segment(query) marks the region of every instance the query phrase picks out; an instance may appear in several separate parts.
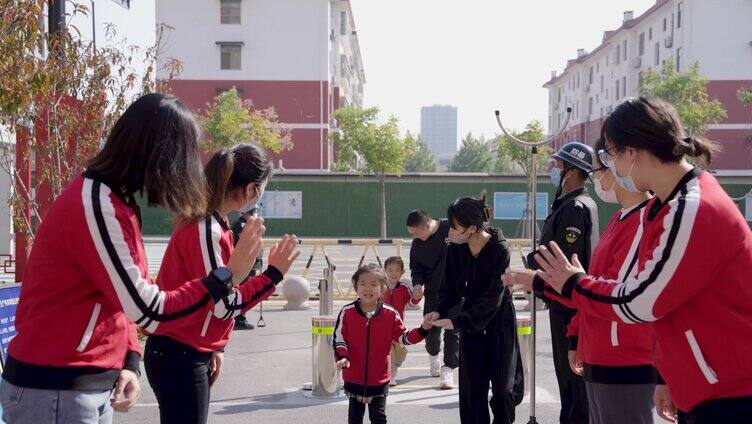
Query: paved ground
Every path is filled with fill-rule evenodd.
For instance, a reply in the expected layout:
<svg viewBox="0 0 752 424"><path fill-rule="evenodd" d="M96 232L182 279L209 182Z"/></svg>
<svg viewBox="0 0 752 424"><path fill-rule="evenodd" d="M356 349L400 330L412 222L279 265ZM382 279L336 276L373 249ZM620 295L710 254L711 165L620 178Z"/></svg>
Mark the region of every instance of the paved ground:
<svg viewBox="0 0 752 424"><path fill-rule="evenodd" d="M310 311L282 311L283 302L267 302L264 309L267 328L234 333L226 354L225 369L212 396L210 423L298 423L305 422L309 424L345 422L347 408L345 398L334 401L319 401L304 397L301 385L311 380L311 354L310 317L317 313L317 303ZM459 422L457 390L442 391L437 389L438 379L428 376L428 357L422 344L409 347L409 356L400 372L399 385L391 391L388 407L389 420L394 423L419 422L438 424ZM538 422L554 423L558 406L551 360L547 314L543 312L539 318L540 349L538 355L539 364L538 403ZM142 383L144 392L138 405L129 414L117 414L115 423L149 423L158 421L158 411L155 399L144 377ZM421 322L421 313L417 310L408 310L407 325L413 328ZM518 408L518 422L527 422L529 404L527 400ZM250 318L255 321L259 312L253 311Z"/></svg>
<svg viewBox="0 0 752 424"><path fill-rule="evenodd" d="M346 422L347 407L346 399L322 401L309 399L303 395L302 384L311 380L311 345L310 318L318 313L318 302L311 302L312 309L305 311L283 311L284 300L265 302L264 317L268 327L251 331L235 332L226 352L224 369L219 382L213 391L209 422L219 424L242 423L303 423L310 424ZM422 344L409 347L409 355L399 375L400 385L391 390L387 409L390 423L416 422L438 424L459 423L457 390L438 390L438 379L428 377L428 357ZM543 310L539 314L537 331L538 351L536 357L538 375L536 380L537 402L536 416L539 423L558 423L559 400L552 360L548 314ZM115 423L158 423L158 406L144 376L142 382L143 393L139 403L129 414L117 414ZM331 259L337 266L337 273L346 291L349 278L359 261L364 248L351 246L331 246L327 249ZM146 246L152 274L156 274L165 248L164 240L150 239ZM289 275L301 275L312 246L302 246L303 253ZM321 278L325 260L319 253L312 263L311 281ZM528 396L517 409L517 423L528 423L530 402ZM422 319L420 310L408 310L406 319L408 327L416 327ZM394 247L380 247L381 260L395 253ZM259 314L257 308L248 315L255 323ZM519 254L514 253L513 265L520 265ZM365 260L375 262L373 252ZM334 309L338 310L344 302L337 302ZM409 252L408 245L403 254L406 260Z"/></svg>

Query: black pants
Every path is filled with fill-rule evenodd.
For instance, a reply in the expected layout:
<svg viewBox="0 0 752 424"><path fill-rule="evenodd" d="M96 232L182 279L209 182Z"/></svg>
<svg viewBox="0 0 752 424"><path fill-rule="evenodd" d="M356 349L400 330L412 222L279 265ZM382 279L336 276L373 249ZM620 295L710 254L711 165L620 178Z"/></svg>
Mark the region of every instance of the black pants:
<svg viewBox="0 0 752 424"><path fill-rule="evenodd" d="M679 412L678 424L746 424L752 422L752 397L744 397L742 398L732 398L720 399L707 402L700 405L688 413Z"/></svg>
<svg viewBox="0 0 752 424"><path fill-rule="evenodd" d="M549 311L553 352L554 365L557 378L561 402L561 408L559 420L561 424L588 424L589 419L587 393L583 379L571 370L568 359L569 342L566 334L568 324L576 312L572 310L568 311L561 310L553 306Z"/></svg>
<svg viewBox="0 0 752 424"><path fill-rule="evenodd" d="M199 352L188 346L167 337L159 336L150 336L146 343L144 362L147 377L159 404L160 420L162 424L203 424L207 423L210 395L209 375L211 354Z"/></svg>
<svg viewBox="0 0 752 424"><path fill-rule="evenodd" d="M348 424L362 424L364 420L366 405L368 408L370 423L375 424L387 424L386 409L386 396L374 397L368 405L367 405L354 398L350 398L349 402L348 419Z"/></svg>
<svg viewBox="0 0 752 424"><path fill-rule="evenodd" d="M509 424L515 421L515 406L521 402L524 394L524 377L522 363L516 331L516 323L514 307L512 303L501 305L496 316L483 332L474 334L462 332L460 336L459 399L461 424L490 424L489 404L494 417L493 424ZM491 386L492 398L488 400L489 382Z"/></svg>
<svg viewBox="0 0 752 424"><path fill-rule="evenodd" d="M459 331L455 330L451 331L445 331L443 336L444 342L444 365L455 370L459 365ZM434 356L438 355L441 351L441 339L442 327L434 327L429 330L429 333L425 340L425 347L428 354ZM432 293L425 293L424 315L433 312L438 302L438 294ZM459 310L459 304L458 307L450 310L450 316L454 316Z"/></svg>

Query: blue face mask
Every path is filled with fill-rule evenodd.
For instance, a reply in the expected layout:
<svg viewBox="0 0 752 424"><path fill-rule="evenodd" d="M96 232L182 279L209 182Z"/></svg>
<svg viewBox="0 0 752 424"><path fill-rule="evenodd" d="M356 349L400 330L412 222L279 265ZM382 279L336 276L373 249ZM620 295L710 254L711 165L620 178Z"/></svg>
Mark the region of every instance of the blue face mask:
<svg viewBox="0 0 752 424"><path fill-rule="evenodd" d="M550 172L550 176L552 184L556 187L560 186L561 180L561 169L556 167L553 167Z"/></svg>

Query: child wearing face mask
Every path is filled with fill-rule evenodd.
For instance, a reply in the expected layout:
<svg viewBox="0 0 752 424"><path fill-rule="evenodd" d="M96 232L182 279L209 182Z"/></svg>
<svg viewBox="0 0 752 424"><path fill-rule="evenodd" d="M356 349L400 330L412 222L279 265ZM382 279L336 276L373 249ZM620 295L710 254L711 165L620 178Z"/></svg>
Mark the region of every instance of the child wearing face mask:
<svg viewBox="0 0 752 424"><path fill-rule="evenodd" d="M259 275L247 277L232 293L216 302L207 302L194 313L202 315L202 319L157 335L150 335L146 343L144 360L147 377L159 404L161 423L206 423L211 388L219 377L223 360L223 353L233 327L234 318L272 295L299 253L295 236L286 236L269 251L266 270ZM180 222L171 236L156 283L164 290L179 290L181 282L224 268L234 250L233 233L228 224L228 214L233 211L246 212L261 196L272 171L271 164L263 150L256 145L241 144L229 149L218 150L204 167L209 190L209 213L204 218L190 222ZM260 250L262 239L256 241ZM258 218L249 217L253 222Z"/></svg>
<svg viewBox="0 0 752 424"><path fill-rule="evenodd" d="M336 322L333 343L336 365L343 370L344 389L349 399L348 423L353 424L362 424L367 406L371 423L376 424L386 423L386 400L391 375L389 363L389 357L393 342L398 342L404 346L418 343L425 339L432 325L426 322L416 329L407 330L399 312L382 301L382 295L388 280L385 271L377 265L369 264L360 267L352 277L352 283L358 295L358 300L342 307Z"/></svg>
<svg viewBox="0 0 752 424"><path fill-rule="evenodd" d="M460 377L459 382L460 414L461 422L467 424L490 423L489 404L493 415L493 423L513 423L515 416L515 406L521 402L523 397L523 369L517 336L515 312L510 292L498 283L510 261L510 254L501 231L489 225L491 214L484 192L480 198L459 198L448 207L447 215L450 225L445 277L437 308L425 317L426 321L449 330L460 329ZM459 315L451 316L448 312L457 304L462 304ZM489 384L492 391L492 398L488 399Z"/></svg>

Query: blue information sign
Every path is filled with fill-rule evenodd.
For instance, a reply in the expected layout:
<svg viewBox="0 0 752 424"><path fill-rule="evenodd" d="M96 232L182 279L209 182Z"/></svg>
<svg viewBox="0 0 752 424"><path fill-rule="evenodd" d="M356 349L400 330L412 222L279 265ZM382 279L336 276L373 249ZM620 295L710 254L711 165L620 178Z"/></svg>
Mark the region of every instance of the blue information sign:
<svg viewBox="0 0 752 424"><path fill-rule="evenodd" d="M501 220L519 220L523 218L524 212L528 205L529 194L522 192L496 192L494 195L494 219ZM548 193L537 193L537 203L536 207L537 211L536 216L538 220L544 220L548 214Z"/></svg>
<svg viewBox="0 0 752 424"><path fill-rule="evenodd" d="M15 322L16 310L20 292L20 286L0 288L0 350L2 362L4 365L7 355L7 350L9 342L16 334Z"/></svg>

